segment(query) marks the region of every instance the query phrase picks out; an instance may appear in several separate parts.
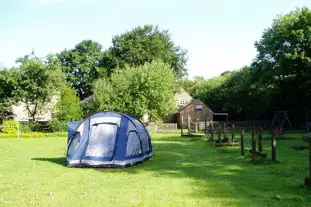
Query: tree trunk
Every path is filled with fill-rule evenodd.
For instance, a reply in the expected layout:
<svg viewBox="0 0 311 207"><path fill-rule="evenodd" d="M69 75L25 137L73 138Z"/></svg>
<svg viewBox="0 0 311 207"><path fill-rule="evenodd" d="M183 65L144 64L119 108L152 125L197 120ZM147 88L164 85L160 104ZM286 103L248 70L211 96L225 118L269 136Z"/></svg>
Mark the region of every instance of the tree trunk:
<svg viewBox="0 0 311 207"><path fill-rule="evenodd" d="M37 112L37 105L38 105L36 101L32 115L32 120L33 122L37 121L35 120L35 116Z"/></svg>
<svg viewBox="0 0 311 207"><path fill-rule="evenodd" d="M37 113L37 105L38 107L37 101L34 105L34 108L33 112L30 108L30 107L27 102L24 101L25 105L26 103L26 108L28 112L31 116L31 121L34 122L35 122L35 117Z"/></svg>

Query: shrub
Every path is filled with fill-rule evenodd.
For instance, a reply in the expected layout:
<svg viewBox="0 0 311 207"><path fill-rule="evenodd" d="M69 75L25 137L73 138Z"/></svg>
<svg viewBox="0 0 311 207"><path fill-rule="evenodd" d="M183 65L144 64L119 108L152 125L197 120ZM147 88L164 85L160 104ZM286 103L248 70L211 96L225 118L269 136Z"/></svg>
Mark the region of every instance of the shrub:
<svg viewBox="0 0 311 207"><path fill-rule="evenodd" d="M8 120L3 122L3 126L6 126L0 130L4 133L11 134L17 134L17 127L21 125L20 124L18 121L12 120Z"/></svg>
<svg viewBox="0 0 311 207"><path fill-rule="evenodd" d="M60 99L58 103L56 105L56 113L55 118L61 122L66 121L73 121L80 120L82 117L82 108L79 97L76 95L76 91L68 86L64 87L63 87L60 93Z"/></svg>
<svg viewBox="0 0 311 207"><path fill-rule="evenodd" d="M21 132L31 132L32 130L32 128L30 124L26 123L21 123L20 128Z"/></svg>
<svg viewBox="0 0 311 207"><path fill-rule="evenodd" d="M111 74L110 79L99 79L95 82L93 90L96 104L98 104L98 110L106 110L119 111L125 113L131 114L139 119L143 118L146 113L149 117L151 121L157 120L168 117L167 115L176 111L176 105L174 99L174 90L175 86L173 70L168 65L159 61L155 61L151 63L147 63L143 66L133 67L128 66L124 69L118 70Z"/></svg>
<svg viewBox="0 0 311 207"><path fill-rule="evenodd" d="M41 125L38 123L30 123L26 124L28 125L28 130L30 127L30 131L37 132L41 132L42 130Z"/></svg>
<svg viewBox="0 0 311 207"><path fill-rule="evenodd" d="M50 128L52 131L53 132L62 132L67 131L67 123L64 121L60 121L56 119L54 119L50 121Z"/></svg>
<svg viewBox="0 0 311 207"><path fill-rule="evenodd" d="M76 95L76 91L68 86L64 86L66 87L63 87L60 93L60 99L59 101L56 105L56 113L51 121L50 120L49 126L52 132L62 132L67 131L67 122L70 121L76 121L81 119L82 117L82 107L80 101L80 100Z"/></svg>

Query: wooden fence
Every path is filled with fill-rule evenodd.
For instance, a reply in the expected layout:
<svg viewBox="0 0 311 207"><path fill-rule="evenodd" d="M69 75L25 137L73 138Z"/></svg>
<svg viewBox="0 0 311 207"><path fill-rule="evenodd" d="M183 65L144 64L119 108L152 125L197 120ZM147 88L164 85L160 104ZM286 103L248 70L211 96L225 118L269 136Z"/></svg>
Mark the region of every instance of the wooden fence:
<svg viewBox="0 0 311 207"><path fill-rule="evenodd" d="M148 130L149 130L160 133L169 133L176 132L178 130L177 125L177 123L160 123L158 124L152 123L147 126Z"/></svg>
<svg viewBox="0 0 311 207"><path fill-rule="evenodd" d="M234 123L235 128L239 129L244 128L262 127L263 128L270 128L272 121L273 120L259 120L255 121L230 121L226 122L216 121L207 121L206 125L209 129L212 123L215 129L220 128L221 128L223 123L227 124L226 125L226 128L231 129L231 127ZM205 122L203 121L197 123L198 125L198 130L205 130ZM183 125L183 129L187 129L187 121L184 121ZM191 122L191 124L190 128L193 129L195 128L195 122Z"/></svg>

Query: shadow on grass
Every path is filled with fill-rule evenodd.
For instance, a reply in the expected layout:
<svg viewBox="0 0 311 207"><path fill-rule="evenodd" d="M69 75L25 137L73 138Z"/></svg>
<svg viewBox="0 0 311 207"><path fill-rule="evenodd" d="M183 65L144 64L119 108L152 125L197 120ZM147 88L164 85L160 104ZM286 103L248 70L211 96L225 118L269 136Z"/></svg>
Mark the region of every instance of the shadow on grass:
<svg viewBox="0 0 311 207"><path fill-rule="evenodd" d="M275 162L268 158L258 160L254 163L250 161L250 156L243 158L240 157L240 152L239 148L217 148L211 145L205 140L199 140L192 142L188 137L163 137L165 138L156 139L153 144L154 148L154 157L140 166L135 166L130 169L124 169L130 173L139 173L145 171L161 176L167 176L191 179L197 190L188 193L194 196L205 197L216 197L221 194L226 199L237 198L240 206L251 200L259 202L263 205L269 205L276 202L280 205L287 204L301 204L307 201L310 202L311 200L308 196L311 191L307 189L301 190L300 185L303 181L304 173L302 168L306 163L296 161L288 165L288 160L296 160L296 154L292 154L286 147L287 145L280 146L283 152L280 156L281 161ZM281 194L284 200L273 200L272 197ZM236 192L238 196L232 196L230 191ZM306 155L305 160L308 160Z"/></svg>
<svg viewBox="0 0 311 207"><path fill-rule="evenodd" d="M52 163L60 165L66 167L67 165L66 157L55 157L51 158L32 158L32 160L39 161L49 162Z"/></svg>
<svg viewBox="0 0 311 207"><path fill-rule="evenodd" d="M154 156L150 159L141 164L122 169L103 169L95 168L95 170L104 173L109 172L135 174L143 173L147 172L152 177L159 177L166 176L179 179L185 179L194 187L188 193L193 196L198 197L221 199L228 205L232 205L232 200L236 199L234 204L238 206L247 206L250 201L264 206L277 204L282 205L298 206L311 201L309 195L311 191L299 187L303 182L304 173L301 169L307 159L298 162L292 149L287 149L283 148L283 160L294 160L288 165L283 163L275 165L269 160L259 160L252 164L248 156L247 158L240 158L239 149L232 148L226 149L220 149L210 145L206 140L199 140L193 141L192 138L176 136L165 136L161 137L158 135L153 141ZM56 158L34 158L31 160L51 162L66 167L66 157L58 157ZM283 200L276 200L272 198L277 195L281 195Z"/></svg>

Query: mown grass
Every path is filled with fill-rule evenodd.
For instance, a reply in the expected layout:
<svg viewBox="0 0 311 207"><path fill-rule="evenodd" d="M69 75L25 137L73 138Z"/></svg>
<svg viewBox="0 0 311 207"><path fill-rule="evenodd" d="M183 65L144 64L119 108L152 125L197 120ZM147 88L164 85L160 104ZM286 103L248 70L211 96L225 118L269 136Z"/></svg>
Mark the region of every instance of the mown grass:
<svg viewBox="0 0 311 207"><path fill-rule="evenodd" d="M254 163L250 161L249 152L243 159L239 154L239 148L216 148L205 139L182 137L175 135L167 135L153 134L154 157L142 164L123 169L67 168L65 158L66 138L52 138L0 139L0 206L311 206L311 190L302 186L304 178L307 174L308 155L307 150L297 151L292 149L292 145L306 145L300 140L283 140L277 142L277 163L271 163L269 149L270 141L264 141L264 147L269 156L265 160ZM249 137L246 137L248 148L249 146Z"/></svg>

